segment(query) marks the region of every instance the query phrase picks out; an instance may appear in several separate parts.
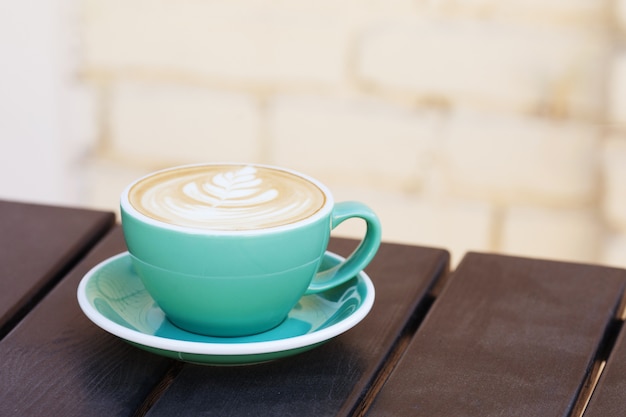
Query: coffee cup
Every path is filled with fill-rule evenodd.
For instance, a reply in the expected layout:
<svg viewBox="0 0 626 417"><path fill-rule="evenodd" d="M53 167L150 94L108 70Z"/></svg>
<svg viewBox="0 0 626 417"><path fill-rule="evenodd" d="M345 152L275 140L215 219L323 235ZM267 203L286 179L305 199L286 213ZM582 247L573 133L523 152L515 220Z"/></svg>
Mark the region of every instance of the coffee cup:
<svg viewBox="0 0 626 417"><path fill-rule="evenodd" d="M289 169L257 164L200 164L176 167L155 172L133 182L123 191L120 202L123 232L134 268L149 293L171 322L186 331L220 337L249 335L266 331L280 324L303 295L327 290L348 281L368 265L379 247L381 236L380 222L375 213L363 203L351 201L335 203L328 188L315 179ZM317 271L326 251L331 230L349 218L361 218L367 223L364 236L354 252L343 262L328 270Z"/></svg>

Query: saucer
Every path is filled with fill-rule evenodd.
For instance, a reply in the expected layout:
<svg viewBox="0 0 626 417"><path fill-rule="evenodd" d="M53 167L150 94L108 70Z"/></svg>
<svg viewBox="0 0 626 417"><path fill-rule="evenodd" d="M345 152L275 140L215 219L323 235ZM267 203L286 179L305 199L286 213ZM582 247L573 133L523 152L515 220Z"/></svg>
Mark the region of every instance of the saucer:
<svg viewBox="0 0 626 417"><path fill-rule="evenodd" d="M188 332L172 324L148 293L141 280L133 270L129 253L124 252L102 262L89 271L80 282L77 292L78 302L85 315L98 326L140 348L160 355L192 363L223 365L247 364L267 361L293 355L313 348L348 330L357 324L369 313L375 299L375 289L370 279L363 271L342 285L320 293L303 296L282 324L264 333L241 337L211 337ZM326 252L320 270L327 269L341 262L343 258L331 252Z"/></svg>

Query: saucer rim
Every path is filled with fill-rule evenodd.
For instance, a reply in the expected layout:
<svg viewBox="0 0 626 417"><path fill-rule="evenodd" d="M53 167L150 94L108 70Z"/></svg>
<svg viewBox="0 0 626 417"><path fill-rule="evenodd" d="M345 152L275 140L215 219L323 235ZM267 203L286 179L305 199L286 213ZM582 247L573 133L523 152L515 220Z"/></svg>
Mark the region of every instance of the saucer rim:
<svg viewBox="0 0 626 417"><path fill-rule="evenodd" d="M111 264L122 258L131 256L127 250L102 261L89 270L82 278L77 289L78 302L84 314L96 325L106 331L129 342L153 348L174 352L203 355L224 356L256 355L274 353L307 347L322 343L347 331L363 320L372 308L375 298L375 288L370 278L364 271L360 271L354 278L363 283L366 289L366 294L359 307L351 314L337 323L325 328L302 335L258 342L222 343L190 341L175 339L143 333L129 328L114 322L102 314L92 305L87 296L86 291L87 284L94 275ZM327 250L324 255L342 262L345 258Z"/></svg>

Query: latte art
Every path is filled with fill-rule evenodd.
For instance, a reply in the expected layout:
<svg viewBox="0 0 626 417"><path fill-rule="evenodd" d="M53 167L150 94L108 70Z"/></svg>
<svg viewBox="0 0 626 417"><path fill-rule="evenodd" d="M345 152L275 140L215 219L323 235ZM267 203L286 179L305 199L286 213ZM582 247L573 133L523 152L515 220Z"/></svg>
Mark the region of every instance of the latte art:
<svg viewBox="0 0 626 417"><path fill-rule="evenodd" d="M324 192L312 182L283 170L256 166L206 165L185 167L158 173L143 179L130 188L129 199L134 208L145 215L154 219L175 225L226 231L263 229L293 223L310 217L322 208L326 200Z"/></svg>

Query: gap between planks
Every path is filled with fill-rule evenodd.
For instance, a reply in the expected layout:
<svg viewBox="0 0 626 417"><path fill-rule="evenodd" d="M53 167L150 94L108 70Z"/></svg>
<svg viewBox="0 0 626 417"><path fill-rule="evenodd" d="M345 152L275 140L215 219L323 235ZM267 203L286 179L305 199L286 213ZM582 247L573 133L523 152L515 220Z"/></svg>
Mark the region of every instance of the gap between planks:
<svg viewBox="0 0 626 417"><path fill-rule="evenodd" d="M583 417L595 390L602 376L609 358L626 319L626 293L624 293L616 311L615 317L611 320L603 337L600 343L596 357L590 371L587 376L572 410L570 417Z"/></svg>
<svg viewBox="0 0 626 417"><path fill-rule="evenodd" d="M406 350L414 335L430 309L436 298L429 293L424 299L421 305L412 316L410 321L400 336L397 343L389 354L387 359L382 367L375 377L370 388L351 415L355 417L361 417L365 415L395 368Z"/></svg>

